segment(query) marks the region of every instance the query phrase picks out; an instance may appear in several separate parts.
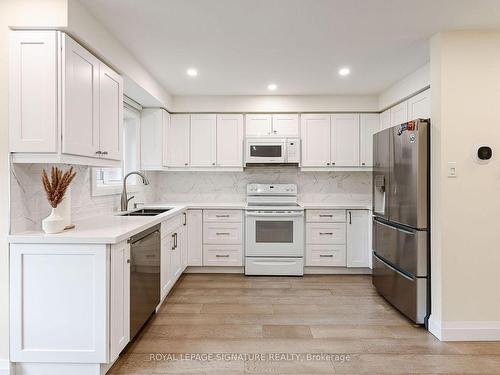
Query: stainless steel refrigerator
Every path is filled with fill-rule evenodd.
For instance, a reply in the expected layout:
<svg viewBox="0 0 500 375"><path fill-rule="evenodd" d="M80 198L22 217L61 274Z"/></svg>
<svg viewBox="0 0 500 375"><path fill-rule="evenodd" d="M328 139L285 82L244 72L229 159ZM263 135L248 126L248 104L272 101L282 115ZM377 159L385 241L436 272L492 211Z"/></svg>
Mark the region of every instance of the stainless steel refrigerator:
<svg viewBox="0 0 500 375"><path fill-rule="evenodd" d="M380 131L374 135L373 146L374 157L373 178L373 232L372 241L373 257L373 284L381 295L411 320L419 324L426 324L430 312L429 221L429 131L430 121L420 119Z"/></svg>

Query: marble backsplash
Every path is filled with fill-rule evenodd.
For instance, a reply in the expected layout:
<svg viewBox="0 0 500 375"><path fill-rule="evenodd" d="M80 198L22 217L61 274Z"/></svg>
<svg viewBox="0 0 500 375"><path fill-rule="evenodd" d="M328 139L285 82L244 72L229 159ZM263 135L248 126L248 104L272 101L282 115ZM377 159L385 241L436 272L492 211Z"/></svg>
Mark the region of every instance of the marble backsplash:
<svg viewBox="0 0 500 375"><path fill-rule="evenodd" d="M215 202L219 201L234 202L246 201L246 185L250 183L294 183L298 185L299 200L303 202L326 202L335 203L356 202L371 203L371 172L301 172L298 168L288 167L277 168L265 167L246 168L245 172L234 173L222 172L217 173L199 172L170 172L166 173L156 172L154 178L156 202Z"/></svg>
<svg viewBox="0 0 500 375"><path fill-rule="evenodd" d="M250 183L294 183L298 185L299 201L306 202L352 203L351 202L367 203L371 202L371 172L300 172L297 168L289 167L274 168L266 167L247 168L244 172L148 172L147 175L151 182L149 186L142 187L139 192L134 192L136 202L152 203L157 202L173 203L180 202L244 202L246 198L246 185ZM41 164L13 164L11 168L11 214L11 233L41 229L41 221L49 215L50 211L41 182L42 169L50 169L53 165ZM77 174L71 186L71 211L73 220L80 219L118 210L120 202L120 195L91 196L90 167L74 166ZM64 165L62 169L68 169L70 165Z"/></svg>
<svg viewBox="0 0 500 375"><path fill-rule="evenodd" d="M10 192L11 202L10 206L11 228L12 233L41 229L41 221L50 214L51 209L47 201L41 182L41 174L43 169L50 170L53 165L47 164L12 164L11 168L10 183ZM72 219L81 219L104 213L117 211L120 204L120 195L92 196L91 191L90 172L92 168L84 166L73 165L77 174L71 185L71 211ZM135 201L142 202L150 202L155 200L153 182L149 186L143 187L139 191L129 195L135 195ZM70 165L58 166L64 170L69 169ZM152 177L150 172L147 177Z"/></svg>

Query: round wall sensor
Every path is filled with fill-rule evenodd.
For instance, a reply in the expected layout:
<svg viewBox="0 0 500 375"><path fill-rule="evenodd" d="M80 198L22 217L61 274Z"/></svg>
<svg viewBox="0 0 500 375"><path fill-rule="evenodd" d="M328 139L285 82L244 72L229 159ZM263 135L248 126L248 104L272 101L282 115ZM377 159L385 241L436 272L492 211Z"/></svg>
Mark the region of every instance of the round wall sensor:
<svg viewBox="0 0 500 375"><path fill-rule="evenodd" d="M480 145L476 147L476 148L474 156L475 161L479 163L480 164L484 164L488 163L491 159L493 155L492 149L490 146L484 145Z"/></svg>

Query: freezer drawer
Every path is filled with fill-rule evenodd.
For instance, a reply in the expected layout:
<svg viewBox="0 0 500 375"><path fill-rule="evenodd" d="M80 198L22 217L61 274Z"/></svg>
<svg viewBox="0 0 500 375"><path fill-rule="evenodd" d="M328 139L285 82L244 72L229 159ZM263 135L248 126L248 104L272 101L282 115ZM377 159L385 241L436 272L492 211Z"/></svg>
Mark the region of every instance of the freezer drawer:
<svg viewBox="0 0 500 375"><path fill-rule="evenodd" d="M387 222L383 222L373 218L373 224L372 249L377 255L401 270L408 274L423 277L427 276L428 249L427 232L423 231L402 228L394 226Z"/></svg>
<svg viewBox="0 0 500 375"><path fill-rule="evenodd" d="M413 321L419 324L423 324L427 311L427 278L411 278L401 273L373 254L373 274L372 281L378 292L402 313Z"/></svg>

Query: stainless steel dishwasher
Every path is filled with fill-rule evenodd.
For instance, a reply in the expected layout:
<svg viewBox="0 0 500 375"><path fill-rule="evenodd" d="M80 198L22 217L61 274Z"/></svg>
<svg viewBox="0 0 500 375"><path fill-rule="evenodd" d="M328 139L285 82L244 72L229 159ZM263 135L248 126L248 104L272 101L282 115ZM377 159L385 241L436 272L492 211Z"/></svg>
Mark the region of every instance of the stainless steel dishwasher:
<svg viewBox="0 0 500 375"><path fill-rule="evenodd" d="M160 225L156 225L130 238L131 248L130 285L130 335L131 339L135 337L144 324L154 312L160 301L160 276L161 254L161 240Z"/></svg>

